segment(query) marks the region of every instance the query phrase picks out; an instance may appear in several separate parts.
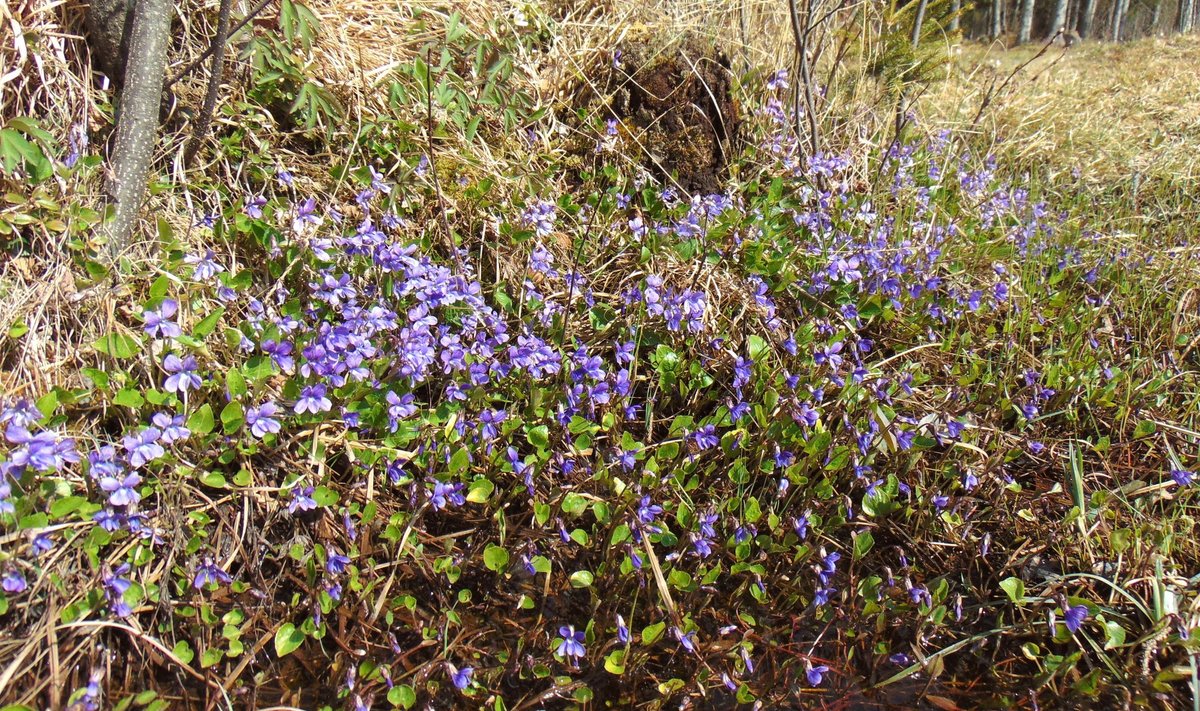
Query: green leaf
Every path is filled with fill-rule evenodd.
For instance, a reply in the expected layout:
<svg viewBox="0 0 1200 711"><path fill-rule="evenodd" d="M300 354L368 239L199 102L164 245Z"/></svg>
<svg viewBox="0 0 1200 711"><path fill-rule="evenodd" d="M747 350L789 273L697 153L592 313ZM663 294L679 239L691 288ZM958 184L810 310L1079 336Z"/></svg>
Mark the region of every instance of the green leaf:
<svg viewBox="0 0 1200 711"><path fill-rule="evenodd" d="M549 431L547 425L540 425L535 427L530 428L527 433L527 439L532 446L543 450L549 446Z"/></svg>
<svg viewBox="0 0 1200 711"><path fill-rule="evenodd" d="M232 434L242 427L244 420L244 412L240 403L236 401L232 401L225 406L222 411L220 416L223 427L226 434Z"/></svg>
<svg viewBox="0 0 1200 711"><path fill-rule="evenodd" d="M226 379L226 384L227 390L231 397L235 398L239 398L247 394L247 387L245 379L239 368L232 368L227 372Z"/></svg>
<svg viewBox="0 0 1200 711"><path fill-rule="evenodd" d="M509 561L509 553L502 547L489 543L485 549L483 557L485 565L487 568L496 572L504 572L507 568Z"/></svg>
<svg viewBox="0 0 1200 711"><path fill-rule="evenodd" d="M854 551L854 559L859 560L869 552L874 547L874 539L872 534L868 531L864 531L854 537L853 545Z"/></svg>
<svg viewBox="0 0 1200 711"><path fill-rule="evenodd" d="M769 344L762 338L756 335L750 335L748 338L748 349L751 360L755 362L759 362L763 354L769 350Z"/></svg>
<svg viewBox="0 0 1200 711"><path fill-rule="evenodd" d="M124 334L111 333L102 337L93 343L93 348L97 351L118 359L126 359L134 357L138 353L139 342L129 336Z"/></svg>
<svg viewBox="0 0 1200 711"><path fill-rule="evenodd" d="M483 478L479 478L470 483L466 497L466 500L473 503L485 503L493 494L495 487L490 480Z"/></svg>
<svg viewBox="0 0 1200 711"><path fill-rule="evenodd" d="M144 404L145 400L138 391L130 389L123 389L116 394L113 399L114 404L130 408L135 410L140 408Z"/></svg>
<svg viewBox="0 0 1200 711"><path fill-rule="evenodd" d="M450 463L450 470L452 474L460 474L468 469L470 461L470 454L466 447L462 447L457 450L452 457Z"/></svg>
<svg viewBox="0 0 1200 711"><path fill-rule="evenodd" d="M81 373L92 382L94 386L102 390L107 390L109 383L109 375L103 371L93 368L82 368Z"/></svg>
<svg viewBox="0 0 1200 711"><path fill-rule="evenodd" d="M181 640L176 643L173 649L174 655L180 659L185 664L189 664L194 658L195 654L187 641Z"/></svg>
<svg viewBox="0 0 1200 711"><path fill-rule="evenodd" d="M617 525L614 529L610 539L610 547L618 545L632 538L631 531L628 525L623 523Z"/></svg>
<svg viewBox="0 0 1200 711"><path fill-rule="evenodd" d="M652 644L660 638L665 628L665 622L660 622L644 627L641 633L641 637L642 643L648 645Z"/></svg>
<svg viewBox="0 0 1200 711"><path fill-rule="evenodd" d="M204 338L211 334L215 329L220 319L225 313L225 308L218 308L203 319L193 328L193 335L199 338Z"/></svg>
<svg viewBox="0 0 1200 711"><path fill-rule="evenodd" d="M23 530L39 529L44 528L49 525L49 518L46 513L38 512L22 517L18 523L18 527Z"/></svg>
<svg viewBox="0 0 1200 711"><path fill-rule="evenodd" d="M398 685L391 688L387 695L388 701L395 707L408 709L415 705L417 698L414 689L408 685Z"/></svg>
<svg viewBox="0 0 1200 711"><path fill-rule="evenodd" d="M206 486L218 489L226 487L227 482L224 476L220 472L206 471L199 475L199 480Z"/></svg>
<svg viewBox="0 0 1200 711"><path fill-rule="evenodd" d="M140 706L144 706L154 701L157 697L157 692L152 690L148 690L137 694L134 698L134 704Z"/></svg>
<svg viewBox="0 0 1200 711"><path fill-rule="evenodd" d="M607 672L616 675L622 675L625 669L625 649L616 649L607 656L604 663L604 667Z"/></svg>
<svg viewBox="0 0 1200 711"><path fill-rule="evenodd" d="M1106 650L1115 648L1124 645L1126 637L1126 630L1116 622L1110 620L1105 622L1106 641L1104 647Z"/></svg>
<svg viewBox="0 0 1200 711"><path fill-rule="evenodd" d="M37 400L36 405L37 409L41 412L44 417L51 417L58 406L59 402L57 390L52 390Z"/></svg>
<svg viewBox="0 0 1200 711"><path fill-rule="evenodd" d="M151 301L159 300L166 296L170 285L170 278L165 274L163 274L153 282L150 288L149 295Z"/></svg>
<svg viewBox="0 0 1200 711"><path fill-rule="evenodd" d="M319 486L315 488L312 498L318 506L327 507L335 505L340 498L339 494L325 486Z"/></svg>
<svg viewBox="0 0 1200 711"><path fill-rule="evenodd" d="M206 403L199 408L188 418L187 425L188 429L193 433L199 435L205 435L211 433L214 427L214 415L211 406Z"/></svg>
<svg viewBox="0 0 1200 711"><path fill-rule="evenodd" d="M61 519L73 513L78 510L88 501L85 497L79 496L67 496L53 502L50 506L50 514L56 519Z"/></svg>
<svg viewBox="0 0 1200 711"><path fill-rule="evenodd" d="M577 588L586 588L591 586L594 581L594 576L590 571L584 570L573 572L568 579L572 587Z"/></svg>
<svg viewBox="0 0 1200 711"><path fill-rule="evenodd" d="M225 654L223 649L217 648L208 648L202 655L200 664L202 668L208 668L217 664L223 659Z"/></svg>
<svg viewBox="0 0 1200 711"><path fill-rule="evenodd" d="M561 509L565 514L574 515L580 514L587 508L588 502L586 498L578 494L572 492L565 495L561 505Z"/></svg>
<svg viewBox="0 0 1200 711"><path fill-rule="evenodd" d="M275 649L279 657L283 657L293 652L300 647L305 640L305 635L291 623L286 623L277 630L274 641Z"/></svg>
<svg viewBox="0 0 1200 711"><path fill-rule="evenodd" d="M1025 598L1025 585L1023 581L1015 577L1008 577L1000 582L1000 587L1005 591L1009 598L1014 603L1018 603Z"/></svg>
<svg viewBox="0 0 1200 711"><path fill-rule="evenodd" d="M1157 430L1157 426L1155 422L1143 420L1136 425L1133 436L1134 439L1144 438L1154 434Z"/></svg>

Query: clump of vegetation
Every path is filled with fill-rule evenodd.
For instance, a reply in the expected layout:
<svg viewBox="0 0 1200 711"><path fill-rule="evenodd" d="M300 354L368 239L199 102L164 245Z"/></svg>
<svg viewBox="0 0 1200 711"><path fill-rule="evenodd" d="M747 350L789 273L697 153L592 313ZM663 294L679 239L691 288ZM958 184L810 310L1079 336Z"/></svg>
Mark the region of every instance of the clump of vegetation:
<svg viewBox="0 0 1200 711"><path fill-rule="evenodd" d="M1195 693L1196 565L1197 377L1200 288L1186 235L1108 230L1086 182L1031 184L968 137L907 120L873 140L825 140L815 154L798 130L793 72L760 66L727 86L741 144L709 188L646 168L643 146L621 121L654 123L681 108L649 102L580 119L550 110L531 81L572 12L553 19L530 10L481 23L426 14L411 24L413 52L376 81L387 110L354 117L347 97L299 101L315 70L270 41L246 44L252 84L214 128L209 176L155 186L154 250L132 249L114 263L92 238L103 216L67 198L96 192L102 159L76 129L6 117L0 163L11 194L0 220L6 245L0 415L0 696L17 707L63 707L544 708L931 703L940 708L1091 703L1182 704ZM278 18L313 52L316 15L292 3ZM36 260L59 265L46 286L33 283ZM666 75L630 73L640 93ZM570 159L581 136L589 160Z"/></svg>

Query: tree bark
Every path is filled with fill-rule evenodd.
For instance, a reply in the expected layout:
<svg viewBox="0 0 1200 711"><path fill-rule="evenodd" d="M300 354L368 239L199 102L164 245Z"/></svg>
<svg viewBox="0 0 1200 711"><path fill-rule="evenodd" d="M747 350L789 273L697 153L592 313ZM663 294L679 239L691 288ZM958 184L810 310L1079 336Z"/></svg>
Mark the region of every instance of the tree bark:
<svg viewBox="0 0 1200 711"><path fill-rule="evenodd" d="M123 77L125 66L125 59L128 55L128 33L132 4L126 0L91 0L86 15L86 23L89 49L94 66L106 75L115 86L120 86Z"/></svg>
<svg viewBox="0 0 1200 711"><path fill-rule="evenodd" d="M232 0L221 0L217 27L212 42L213 50L209 81L204 102L183 155L184 165L190 164L195 154L206 135L212 122L223 74L225 50L229 34Z"/></svg>
<svg viewBox="0 0 1200 711"><path fill-rule="evenodd" d="M110 255L114 260L128 245L144 195L157 140L162 87L164 81L173 8L170 0L137 0L133 12L132 24L129 35L129 59L125 70L107 191L115 212L105 231Z"/></svg>
<svg viewBox="0 0 1200 711"><path fill-rule="evenodd" d="M961 0L953 0L951 4L951 16L949 26L950 33L956 33L960 31Z"/></svg>
<svg viewBox="0 0 1200 711"><path fill-rule="evenodd" d="M1024 44L1029 42L1031 37L1035 0L1022 0L1021 9L1020 22L1018 30L1017 41L1018 44Z"/></svg>
<svg viewBox="0 0 1200 711"><path fill-rule="evenodd" d="M1096 0L1085 0L1082 12L1081 12L1077 30L1082 39L1086 39L1090 37L1093 27L1095 12Z"/></svg>
<svg viewBox="0 0 1200 711"><path fill-rule="evenodd" d="M1003 32L1003 0L993 0L991 6L991 39L995 40L999 39Z"/></svg>
<svg viewBox="0 0 1200 711"><path fill-rule="evenodd" d="M1051 24L1049 29L1048 38L1053 38L1066 29L1067 24L1068 0L1056 0Z"/></svg>
<svg viewBox="0 0 1200 711"><path fill-rule="evenodd" d="M1193 14L1194 0L1180 0L1179 14L1177 24L1177 28L1180 33L1186 33L1191 31Z"/></svg>
<svg viewBox="0 0 1200 711"><path fill-rule="evenodd" d="M1121 41L1124 21L1128 6L1128 0L1115 0L1112 10L1110 32L1112 41L1117 42Z"/></svg>
<svg viewBox="0 0 1200 711"><path fill-rule="evenodd" d="M1162 9L1162 0L1155 0L1153 7L1152 15L1148 29L1148 34L1154 35L1157 34L1158 28L1160 22Z"/></svg>

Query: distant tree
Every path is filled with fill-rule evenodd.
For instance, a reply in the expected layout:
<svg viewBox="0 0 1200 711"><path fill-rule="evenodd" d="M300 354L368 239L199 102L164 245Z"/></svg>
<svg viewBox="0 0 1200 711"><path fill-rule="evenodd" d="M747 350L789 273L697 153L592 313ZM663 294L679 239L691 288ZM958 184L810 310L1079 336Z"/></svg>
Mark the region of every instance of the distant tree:
<svg viewBox="0 0 1200 711"><path fill-rule="evenodd" d="M1124 24L1128 9L1128 0L1115 0L1113 4L1110 19L1110 39L1114 41L1121 41L1124 28Z"/></svg>
<svg viewBox="0 0 1200 711"><path fill-rule="evenodd" d="M1079 19L1077 27L1078 33L1082 39L1086 39L1090 37L1092 32L1095 14L1096 4L1096 0L1084 0L1084 5L1079 15Z"/></svg>
<svg viewBox="0 0 1200 711"><path fill-rule="evenodd" d="M128 245L147 185L150 167L157 141L162 90L165 75L173 9L171 0L133 0L127 40L128 52L126 56L111 163L106 189L110 201L114 208L114 218L107 224L106 235L110 255L114 258Z"/></svg>
<svg viewBox="0 0 1200 711"><path fill-rule="evenodd" d="M920 42L922 29L928 7L928 0L918 0L911 37L911 45L915 50Z"/></svg>
<svg viewBox="0 0 1200 711"><path fill-rule="evenodd" d="M991 31L990 33L991 39L996 40L1003 34L1004 16L1004 0L993 0L991 4Z"/></svg>
<svg viewBox="0 0 1200 711"><path fill-rule="evenodd" d="M1177 21L1177 28L1180 33L1187 33L1192 31L1195 12L1195 5L1194 0L1180 0L1179 13Z"/></svg>
<svg viewBox="0 0 1200 711"><path fill-rule="evenodd" d="M1028 43L1031 37L1034 12L1035 0L1022 0L1020 12L1020 17L1017 38L1017 44L1023 44Z"/></svg>
<svg viewBox="0 0 1200 711"><path fill-rule="evenodd" d="M951 33L956 33L960 31L960 24L962 11L961 0L952 0L951 7L951 14L949 26Z"/></svg>
<svg viewBox="0 0 1200 711"><path fill-rule="evenodd" d="M1068 0L1056 0L1049 30L1047 34L1048 38L1053 38L1060 32L1067 28L1067 17L1069 5Z"/></svg>

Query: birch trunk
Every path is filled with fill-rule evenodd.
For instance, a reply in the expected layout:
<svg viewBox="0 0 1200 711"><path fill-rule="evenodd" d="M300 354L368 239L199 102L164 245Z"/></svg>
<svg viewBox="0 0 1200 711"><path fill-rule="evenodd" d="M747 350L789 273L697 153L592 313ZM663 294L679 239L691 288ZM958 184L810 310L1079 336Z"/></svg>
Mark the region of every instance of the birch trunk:
<svg viewBox="0 0 1200 711"><path fill-rule="evenodd" d="M159 115L173 8L170 0L137 0L133 12L132 25L129 35L129 55L122 88L107 193L116 211L105 231L109 253L114 259L127 247L142 203L157 142Z"/></svg>
<svg viewBox="0 0 1200 711"><path fill-rule="evenodd" d="M1092 32L1095 14L1096 0L1085 0L1082 12L1081 11L1078 27L1078 32L1081 38L1085 39L1089 38Z"/></svg>
<svg viewBox="0 0 1200 711"><path fill-rule="evenodd" d="M1017 38L1017 44L1024 44L1030 42L1035 0L1022 0L1021 9L1020 21Z"/></svg>
<svg viewBox="0 0 1200 711"><path fill-rule="evenodd" d="M1056 0L1051 24L1049 29L1048 38L1053 38L1066 29L1067 22L1068 0Z"/></svg>

